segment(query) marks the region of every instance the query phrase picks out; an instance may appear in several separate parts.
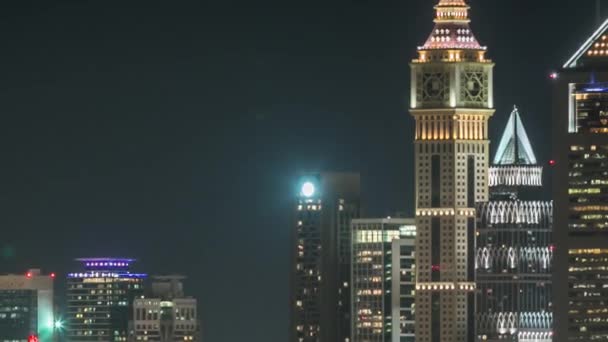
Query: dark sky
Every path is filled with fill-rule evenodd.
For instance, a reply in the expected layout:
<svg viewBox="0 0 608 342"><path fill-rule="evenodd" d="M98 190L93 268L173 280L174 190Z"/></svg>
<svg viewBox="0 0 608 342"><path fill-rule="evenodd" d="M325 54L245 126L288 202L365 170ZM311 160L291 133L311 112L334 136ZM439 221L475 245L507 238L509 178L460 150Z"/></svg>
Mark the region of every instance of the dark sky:
<svg viewBox="0 0 608 342"><path fill-rule="evenodd" d="M283 342L287 340L289 205L294 189L294 175L301 170L361 170L364 196L370 216L384 216L398 211L413 212L412 121L407 112L410 60L431 31L434 0L369 0L75 1L4 1L0 3L0 249L0 272L21 272L31 265L64 274L72 258L82 256L126 256L140 258L137 270L152 273L182 273L190 277L186 288L200 300L206 342ZM479 41L488 46L488 56L495 60L495 100L497 112L492 120L493 150L513 104L518 105L540 161L549 159L550 95L549 71L562 64L595 27L594 1L528 0L472 0L472 27Z"/></svg>

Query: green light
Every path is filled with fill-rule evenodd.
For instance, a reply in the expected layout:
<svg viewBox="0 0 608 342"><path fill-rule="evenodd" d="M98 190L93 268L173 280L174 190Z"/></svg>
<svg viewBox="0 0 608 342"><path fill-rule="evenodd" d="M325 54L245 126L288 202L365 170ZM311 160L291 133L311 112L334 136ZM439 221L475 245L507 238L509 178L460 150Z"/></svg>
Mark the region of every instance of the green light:
<svg viewBox="0 0 608 342"><path fill-rule="evenodd" d="M56 320L54 323L54 329L59 330L59 329L63 329L64 324L63 323L61 320Z"/></svg>

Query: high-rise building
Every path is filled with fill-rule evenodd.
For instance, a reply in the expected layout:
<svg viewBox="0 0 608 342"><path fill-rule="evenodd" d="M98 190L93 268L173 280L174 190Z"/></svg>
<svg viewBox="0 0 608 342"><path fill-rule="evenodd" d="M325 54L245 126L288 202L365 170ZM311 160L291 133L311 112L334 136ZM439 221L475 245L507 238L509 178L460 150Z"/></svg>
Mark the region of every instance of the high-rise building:
<svg viewBox="0 0 608 342"><path fill-rule="evenodd" d="M415 118L416 222L417 231L416 246L416 325L415 337L417 342L440 342L473 341L475 337L475 246L476 202L488 201L488 157L489 151L488 122L493 113L493 62L485 58L486 48L478 43L469 26L469 7L464 0L440 0L436 6L435 26L426 42L418 48L418 57L411 62L411 87L410 114Z"/></svg>
<svg viewBox="0 0 608 342"><path fill-rule="evenodd" d="M393 240L392 247L392 288L391 292L392 298L392 342L411 342L415 341L415 249L415 231L411 227L406 229L401 234L399 239Z"/></svg>
<svg viewBox="0 0 608 342"><path fill-rule="evenodd" d="M352 316L352 342L392 342L413 341L414 316L414 247L416 230L413 219L395 218L383 219L352 219Z"/></svg>
<svg viewBox="0 0 608 342"><path fill-rule="evenodd" d="M554 276L554 296L555 340L560 341L593 341L608 340L608 240L608 21L606 21L588 38L565 64L559 73L552 74L554 84L553 107L553 163L554 180L553 195L555 207L554 220L556 246Z"/></svg>
<svg viewBox="0 0 608 342"><path fill-rule="evenodd" d="M133 308L133 319L131 323L131 336L130 341L184 342L189 341L199 342L199 324L197 312L197 300L192 297L185 296L183 289L184 276L154 276L145 296L134 299Z"/></svg>
<svg viewBox="0 0 608 342"><path fill-rule="evenodd" d="M351 219L359 217L360 205L360 176L356 173L323 173L306 175L300 178L294 208L294 216L292 232L291 308L290 342L348 342L350 338L350 250L351 242L350 225Z"/></svg>
<svg viewBox="0 0 608 342"><path fill-rule="evenodd" d="M8 274L0 276L0 342L26 342L30 336L35 336L42 341L52 341L54 337L54 331L57 326L54 317L54 303L53 299L55 274L42 275L39 269L32 269L21 275Z"/></svg>
<svg viewBox="0 0 608 342"><path fill-rule="evenodd" d="M551 280L553 247L552 240L552 202L539 200L537 193L542 184L543 168L538 163L517 108L515 108L509 118L497 150L493 163L489 170L490 201L478 204L477 241L476 245L477 293L477 338L481 341L521 341L548 342L552 340L552 315Z"/></svg>
<svg viewBox="0 0 608 342"><path fill-rule="evenodd" d="M128 323L132 316L132 305L134 298L142 295L144 288L143 284L146 274L130 273L130 266L136 260L120 258L84 258L76 260L83 266L80 271L67 274L67 329L66 336L70 342L78 342L97 341L110 342L127 341L128 335Z"/></svg>

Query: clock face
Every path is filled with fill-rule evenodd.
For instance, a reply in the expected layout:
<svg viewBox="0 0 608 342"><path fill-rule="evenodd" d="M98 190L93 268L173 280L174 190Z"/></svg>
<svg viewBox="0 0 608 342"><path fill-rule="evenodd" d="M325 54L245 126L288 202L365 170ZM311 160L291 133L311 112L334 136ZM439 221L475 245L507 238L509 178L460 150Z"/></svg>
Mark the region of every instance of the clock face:
<svg viewBox="0 0 608 342"><path fill-rule="evenodd" d="M422 74L422 101L445 101L445 97L448 92L446 88L447 86L447 77L446 73L442 72L427 72Z"/></svg>
<svg viewBox="0 0 608 342"><path fill-rule="evenodd" d="M462 100L471 105L484 105L488 99L488 74L482 69L477 70L476 69L465 71L462 76L462 82L461 86L462 92Z"/></svg>
<svg viewBox="0 0 608 342"><path fill-rule="evenodd" d="M440 93L440 89L441 85L440 81L437 77L433 77L426 80L425 84L425 88L426 94L430 97L437 97Z"/></svg>
<svg viewBox="0 0 608 342"><path fill-rule="evenodd" d="M470 95L475 97L479 96L479 95L481 91L482 85L481 85L479 80L477 79L474 79L467 81L467 88Z"/></svg>

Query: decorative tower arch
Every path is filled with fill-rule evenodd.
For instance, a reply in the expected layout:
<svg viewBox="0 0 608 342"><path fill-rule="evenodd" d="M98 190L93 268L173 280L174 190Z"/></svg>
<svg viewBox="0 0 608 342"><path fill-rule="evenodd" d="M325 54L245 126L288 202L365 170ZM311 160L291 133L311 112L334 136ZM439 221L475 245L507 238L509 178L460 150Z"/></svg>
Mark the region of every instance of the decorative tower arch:
<svg viewBox="0 0 608 342"><path fill-rule="evenodd" d="M494 111L493 107L492 72L494 64L485 57L486 48L480 45L470 29L469 7L464 0L441 0L435 7L435 27L424 44L418 48L418 57L411 62L411 90L410 113L415 118L416 220L418 232L417 236L416 333L416 342L436 342L473 341L475 337L475 229L476 203L488 201L488 173L489 145L487 124Z"/></svg>

